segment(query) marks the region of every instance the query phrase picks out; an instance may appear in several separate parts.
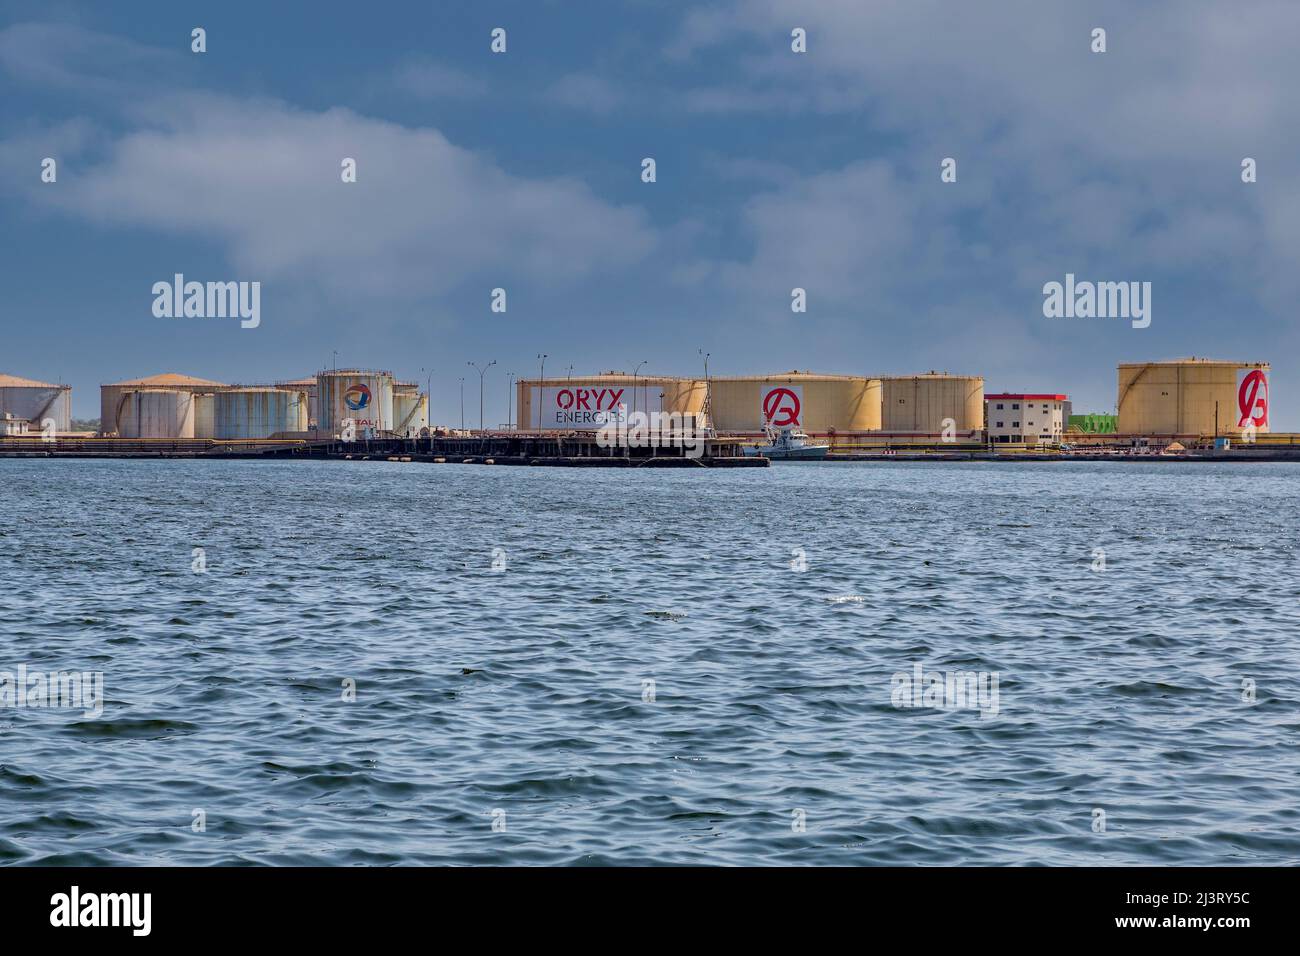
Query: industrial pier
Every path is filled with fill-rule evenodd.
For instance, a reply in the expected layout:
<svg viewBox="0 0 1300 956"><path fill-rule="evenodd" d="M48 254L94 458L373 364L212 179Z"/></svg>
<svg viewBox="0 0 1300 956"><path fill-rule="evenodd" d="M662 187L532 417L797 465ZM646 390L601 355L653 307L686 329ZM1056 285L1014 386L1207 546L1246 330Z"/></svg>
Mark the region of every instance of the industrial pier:
<svg viewBox="0 0 1300 956"><path fill-rule="evenodd" d="M693 458L678 447L648 448L607 448L580 434L548 435L514 433L477 436L442 436L343 440L277 439L197 440L70 437L0 437L0 458L217 459L389 461L465 464L585 467L676 467L699 468L768 467L770 460L762 456L743 456L741 438L706 439L702 455ZM1048 462L1057 461L1162 462L1233 462L1300 461L1300 435L1268 435L1251 444L1203 443L1171 452L1168 445L1131 445L1083 444L1064 449L1010 448L973 443L866 447L843 445L834 447L825 462Z"/></svg>
<svg viewBox="0 0 1300 956"><path fill-rule="evenodd" d="M196 440L93 438L0 438L0 458L243 459L386 461L499 465L586 467L674 467L701 468L769 467L770 462L762 457L743 456L736 440L705 439L700 456L688 455L682 447L602 448L592 436L501 434L479 436L434 436L411 438L370 438L351 441L288 439Z"/></svg>

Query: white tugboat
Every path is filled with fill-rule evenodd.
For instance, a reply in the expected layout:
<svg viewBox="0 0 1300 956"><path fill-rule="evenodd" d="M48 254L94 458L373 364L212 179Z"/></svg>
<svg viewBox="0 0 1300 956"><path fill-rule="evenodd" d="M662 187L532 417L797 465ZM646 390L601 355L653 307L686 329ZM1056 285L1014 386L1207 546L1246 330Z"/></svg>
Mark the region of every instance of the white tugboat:
<svg viewBox="0 0 1300 956"><path fill-rule="evenodd" d="M829 443L814 442L806 432L791 426L782 427L779 431L769 423L764 425L764 432L768 439L768 444L755 447L747 447L743 449L745 455L766 457L771 460L824 460L830 451Z"/></svg>

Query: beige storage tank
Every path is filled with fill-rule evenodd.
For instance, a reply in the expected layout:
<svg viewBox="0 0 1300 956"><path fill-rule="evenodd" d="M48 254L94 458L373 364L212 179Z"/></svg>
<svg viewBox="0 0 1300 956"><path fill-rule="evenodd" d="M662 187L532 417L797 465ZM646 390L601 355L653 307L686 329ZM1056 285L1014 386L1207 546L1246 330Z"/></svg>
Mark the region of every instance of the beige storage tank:
<svg viewBox="0 0 1300 956"><path fill-rule="evenodd" d="M403 437L417 437L421 430L428 427L428 396L419 392L418 385L411 383L394 383L394 423L393 430L396 435Z"/></svg>
<svg viewBox="0 0 1300 956"><path fill-rule="evenodd" d="M304 391L266 387L244 387L228 389L215 394L214 438L221 440L240 440L265 439L280 433L301 433L307 429L307 395Z"/></svg>
<svg viewBox="0 0 1300 956"><path fill-rule="evenodd" d="M208 392L227 387L224 383L173 373L166 373L139 379L101 385L101 416L100 434L111 435L120 433L118 417L125 401L126 394L137 389L160 388L193 393L198 392Z"/></svg>
<svg viewBox="0 0 1300 956"><path fill-rule="evenodd" d="M126 392L121 399L117 416L119 434L124 438L191 439L195 437L194 424L194 394L188 391L161 389L144 389Z"/></svg>
<svg viewBox="0 0 1300 956"><path fill-rule="evenodd" d="M1132 435L1239 436L1252 424L1258 432L1269 432L1269 389L1271 368L1269 364L1212 360L1193 357L1168 361L1119 364L1118 369L1118 433Z"/></svg>
<svg viewBox="0 0 1300 956"><path fill-rule="evenodd" d="M318 428L325 433L338 436L345 430L345 421L351 420L357 437L367 437L391 430L394 426L394 379L391 372L353 369L321 371L317 376Z"/></svg>
<svg viewBox="0 0 1300 956"><path fill-rule="evenodd" d="M878 430L881 422L881 388L879 380L858 376L816 374L808 371L793 371L765 376L713 377L708 383L712 424L719 433L760 434L766 421L779 429L788 426L802 429L812 435Z"/></svg>
<svg viewBox="0 0 1300 956"><path fill-rule="evenodd" d="M0 418L9 415L11 419L32 422L31 431L41 431L44 419L53 419L55 432L68 432L71 427L71 386L43 382L6 374L0 374Z"/></svg>
<svg viewBox="0 0 1300 956"><path fill-rule="evenodd" d="M912 433L938 436L944 432L947 420L951 419L958 434L980 431L984 428L984 381L982 377L953 375L931 371L920 375L882 377L882 417L881 430L887 433Z"/></svg>
<svg viewBox="0 0 1300 956"><path fill-rule="evenodd" d="M653 375L635 375L619 372L607 372L600 375L539 380L523 379L518 382L517 405L519 428L524 430L563 431L593 431L610 421L622 404L627 412L657 412L698 416L703 410L705 391L703 381Z"/></svg>
<svg viewBox="0 0 1300 956"><path fill-rule="evenodd" d="M662 411L688 416L699 424L704 424L700 419L704 411L708 387L704 381L684 378L673 378L659 380L659 405ZM650 394L654 398L653 385Z"/></svg>

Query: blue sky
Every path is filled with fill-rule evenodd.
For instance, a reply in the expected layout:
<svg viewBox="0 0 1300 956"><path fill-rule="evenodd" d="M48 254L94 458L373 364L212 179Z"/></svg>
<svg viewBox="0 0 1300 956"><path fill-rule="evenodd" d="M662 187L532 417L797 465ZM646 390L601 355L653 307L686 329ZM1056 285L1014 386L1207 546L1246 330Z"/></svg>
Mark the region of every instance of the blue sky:
<svg viewBox="0 0 1300 956"><path fill-rule="evenodd" d="M536 374L536 353L548 352L547 372L644 368L664 374L698 374L703 348L716 375L798 369L895 375L933 369L985 376L988 390L1066 391L1080 411L1113 407L1116 363L1197 355L1273 363L1273 430L1300 430L1294 307L1300 284L1300 110L1295 101L1300 5L1289 2L900 2L733 0L685 5L630 2L318 3L0 3L0 222L3 228L0 371L73 384L75 415L97 415L99 383L169 370L240 383L301 376L329 363L388 368L413 379L432 366L434 421L458 423L458 382L469 361L497 360L487 379L488 420L505 421L506 372ZM245 331L234 321L154 318L150 287L179 271L189 279L261 281L262 326ZM1151 281L1152 326L1139 330L1122 320L1044 318L1042 286L1069 273L1096 281ZM341 157L358 159L358 183L340 183ZM58 183L40 183L40 160L58 158ZM807 29L808 54L790 52L790 29ZM192 27L207 29L208 53L190 53ZM808 313L790 312L792 287L807 288ZM492 28L507 29L508 53L489 52ZM958 182L940 183L942 158L958 159ZM489 311L492 288L507 288L508 312ZM1241 183L1240 161L1257 159L1259 182ZM1107 53L1089 51L1091 29L1107 29ZM658 182L640 182L641 159L656 158Z"/></svg>

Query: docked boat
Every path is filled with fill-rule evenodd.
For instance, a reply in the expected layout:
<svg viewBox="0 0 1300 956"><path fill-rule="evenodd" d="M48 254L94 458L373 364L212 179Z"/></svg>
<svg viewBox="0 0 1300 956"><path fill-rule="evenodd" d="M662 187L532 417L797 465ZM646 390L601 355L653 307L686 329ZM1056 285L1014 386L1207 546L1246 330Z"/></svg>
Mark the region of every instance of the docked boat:
<svg viewBox="0 0 1300 956"><path fill-rule="evenodd" d="M764 429L768 439L768 444L743 449L745 455L766 457L771 460L824 460L831 449L829 443L814 442L805 431L789 426L782 428L778 433L775 428L768 426Z"/></svg>

